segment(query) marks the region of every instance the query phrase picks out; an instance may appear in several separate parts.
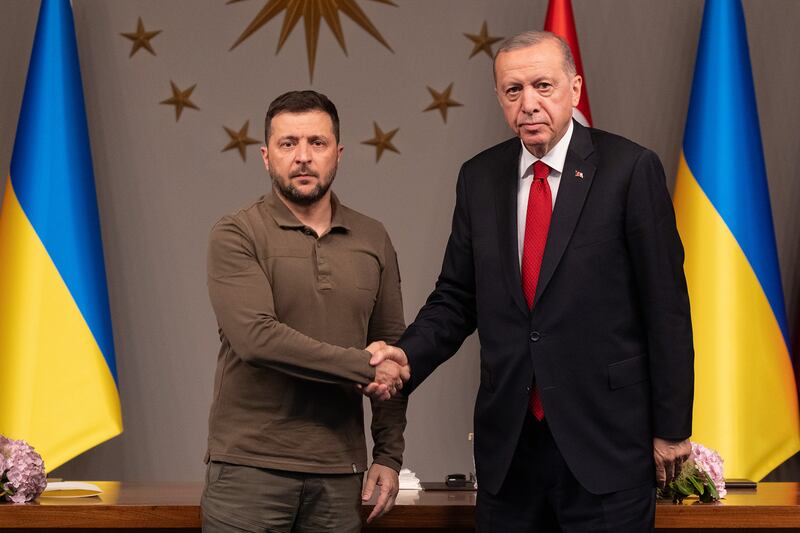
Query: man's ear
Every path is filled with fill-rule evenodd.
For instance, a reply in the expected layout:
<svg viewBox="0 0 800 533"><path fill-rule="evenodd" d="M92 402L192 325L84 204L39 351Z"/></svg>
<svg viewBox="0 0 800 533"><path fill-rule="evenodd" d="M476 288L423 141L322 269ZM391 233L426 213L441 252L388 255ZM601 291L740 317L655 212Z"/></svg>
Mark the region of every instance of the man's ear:
<svg viewBox="0 0 800 533"><path fill-rule="evenodd" d="M576 75L572 81L572 101L573 107L577 107L580 100L581 93L582 87L582 76Z"/></svg>
<svg viewBox="0 0 800 533"><path fill-rule="evenodd" d="M268 149L265 145L260 147L261 156L262 160L267 171L269 171L269 162Z"/></svg>

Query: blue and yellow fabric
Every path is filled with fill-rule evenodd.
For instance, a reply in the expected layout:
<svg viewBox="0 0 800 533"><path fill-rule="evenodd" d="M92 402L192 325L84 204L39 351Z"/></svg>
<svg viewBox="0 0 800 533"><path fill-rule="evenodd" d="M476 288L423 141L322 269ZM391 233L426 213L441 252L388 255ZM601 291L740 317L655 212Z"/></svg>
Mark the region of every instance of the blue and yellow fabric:
<svg viewBox="0 0 800 533"><path fill-rule="evenodd" d="M0 392L4 399L0 414L0 435L28 441L43 457L49 471L82 452L122 432L122 425L112 331L89 140L70 0L42 0L10 168L0 212Z"/></svg>
<svg viewBox="0 0 800 533"><path fill-rule="evenodd" d="M708 0L705 6L683 146L677 176L674 200L678 225L686 252L685 270L689 287L696 356L696 372L693 440L717 450L725 461L725 477L760 479L800 449L800 423L794 374L790 354L785 311L747 40L744 16L740 0Z"/></svg>

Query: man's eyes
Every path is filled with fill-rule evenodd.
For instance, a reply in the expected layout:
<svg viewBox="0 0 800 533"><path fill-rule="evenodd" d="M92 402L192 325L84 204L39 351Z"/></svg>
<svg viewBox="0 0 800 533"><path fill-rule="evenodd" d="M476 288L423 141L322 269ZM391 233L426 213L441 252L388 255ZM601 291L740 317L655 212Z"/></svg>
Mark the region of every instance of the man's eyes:
<svg viewBox="0 0 800 533"><path fill-rule="evenodd" d="M533 86L537 91L545 93L549 92L553 90L554 86L551 82L542 81L534 83ZM521 86L514 86L506 89L505 94L509 99L515 99L519 97L523 90Z"/></svg>
<svg viewBox="0 0 800 533"><path fill-rule="evenodd" d="M281 148L292 148L298 145L298 141L292 140L284 140L279 142L278 146ZM311 140L309 143L310 146L317 148L321 148L326 147L328 143L324 140Z"/></svg>

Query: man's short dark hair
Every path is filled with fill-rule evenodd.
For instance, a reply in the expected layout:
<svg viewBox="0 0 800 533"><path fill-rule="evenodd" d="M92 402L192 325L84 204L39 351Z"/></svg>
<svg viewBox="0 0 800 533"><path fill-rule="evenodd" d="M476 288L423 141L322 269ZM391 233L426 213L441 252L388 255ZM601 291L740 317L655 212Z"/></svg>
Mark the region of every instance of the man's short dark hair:
<svg viewBox="0 0 800 533"><path fill-rule="evenodd" d="M271 120L281 112L300 113L317 110L327 113L331 118L333 126L333 131L337 144L339 141L339 119L337 110L335 106L325 95L312 90L305 90L301 91L290 91L279 96L271 102L267 111L265 119L265 141L268 145L271 129Z"/></svg>

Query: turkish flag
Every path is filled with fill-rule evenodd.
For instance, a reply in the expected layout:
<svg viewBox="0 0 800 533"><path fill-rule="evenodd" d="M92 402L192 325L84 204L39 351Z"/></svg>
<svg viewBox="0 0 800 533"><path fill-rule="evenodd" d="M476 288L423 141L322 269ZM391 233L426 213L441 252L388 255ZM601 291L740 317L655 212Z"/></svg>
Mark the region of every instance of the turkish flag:
<svg viewBox="0 0 800 533"><path fill-rule="evenodd" d="M588 96L586 80L583 70L577 34L575 26L571 0L550 0L544 27L544 31L549 31L563 38L569 45L574 58L578 75L582 76L583 82L581 96L578 104L574 111L573 116L577 121L586 126L592 126L592 121Z"/></svg>

